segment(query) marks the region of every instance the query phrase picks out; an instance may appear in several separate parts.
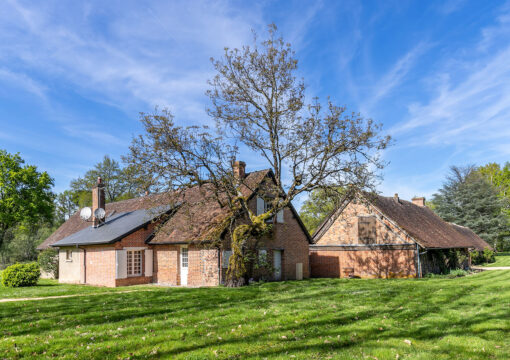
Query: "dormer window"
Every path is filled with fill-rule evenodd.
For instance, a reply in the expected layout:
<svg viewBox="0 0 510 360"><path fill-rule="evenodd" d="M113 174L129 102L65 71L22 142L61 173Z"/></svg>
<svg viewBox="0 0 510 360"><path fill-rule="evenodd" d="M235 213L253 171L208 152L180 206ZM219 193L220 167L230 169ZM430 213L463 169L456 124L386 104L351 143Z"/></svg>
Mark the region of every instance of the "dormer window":
<svg viewBox="0 0 510 360"><path fill-rule="evenodd" d="M272 208L272 200L270 199L265 199L259 196L257 196L257 215L260 215L271 210ZM284 221L284 215L283 217L284 212L283 209L282 209L277 212L276 217L276 222L279 223L283 223ZM274 216L266 220L267 223L273 223L274 221Z"/></svg>

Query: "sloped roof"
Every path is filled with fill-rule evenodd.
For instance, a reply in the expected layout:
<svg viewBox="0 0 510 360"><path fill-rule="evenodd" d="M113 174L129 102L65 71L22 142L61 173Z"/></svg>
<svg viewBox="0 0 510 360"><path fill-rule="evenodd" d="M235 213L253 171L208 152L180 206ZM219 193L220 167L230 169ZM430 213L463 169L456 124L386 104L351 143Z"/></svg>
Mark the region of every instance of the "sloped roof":
<svg viewBox="0 0 510 360"><path fill-rule="evenodd" d="M451 226L453 226L457 231L461 232L464 236L469 237L475 246L476 251L477 250L483 250L486 248L493 249L489 244L472 231L472 230L467 227L462 226L452 223L451 222Z"/></svg>
<svg viewBox="0 0 510 360"><path fill-rule="evenodd" d="M168 194L154 194L146 196L127 200L125 200L106 204L105 208L106 212L106 217L119 213L129 212L142 209L148 209L163 205L168 205L171 201L171 200ZM80 219L79 212L76 212L42 243L36 248L42 251L58 241L63 239L81 230L91 226L90 222L86 222Z"/></svg>
<svg viewBox="0 0 510 360"><path fill-rule="evenodd" d="M217 200L213 195L211 184L205 184L201 187L196 186L187 190L178 199L182 204L167 222L165 222L154 236L149 239L149 244L177 244L207 241L217 238L226 228L228 224L227 220L231 218L233 214L228 207L221 207ZM241 192L247 199L252 196L264 179L272 174L271 170L263 170L247 174L244 181L247 186L241 186Z"/></svg>
<svg viewBox="0 0 510 360"><path fill-rule="evenodd" d="M58 241L50 246L56 247L80 245L109 244L119 240L149 223L161 215L171 210L171 206L166 205L150 209L143 209L126 212L116 213L106 219L104 224L96 228L89 226Z"/></svg>
<svg viewBox="0 0 510 360"><path fill-rule="evenodd" d="M478 249L490 246L469 229L448 223L443 220L429 208L416 205L411 202L400 199L397 200L393 197L387 197L371 194L363 196L368 201L385 216L395 223L399 227L412 237L419 245L425 248L436 248L440 249L455 248L474 248ZM350 201L346 201L344 204L325 219L313 236L314 242L317 242L337 219Z"/></svg>
<svg viewBox="0 0 510 360"><path fill-rule="evenodd" d="M151 244L168 244L197 242L214 239L226 228L226 221L233 215L228 207L221 207L213 195L212 185L207 183L199 187L197 186L188 189L179 194L160 194L106 204L106 211L107 217L115 214L132 212L143 209L148 209L163 205L180 204L171 216L147 241ZM43 249L85 229L92 230L98 230L101 228L91 229L90 224L81 220L77 212L37 248ZM264 179L273 176L271 170L263 170L246 174L244 182L247 185L240 188L243 196L250 198L258 188ZM290 208L310 242L310 237L293 206L289 204ZM129 218L128 216L123 223L127 229L134 227L126 222ZM133 214L133 219L138 219L138 215ZM107 226L113 226L113 222ZM80 236L87 233L83 232Z"/></svg>
<svg viewBox="0 0 510 360"><path fill-rule="evenodd" d="M423 248L462 248L475 247L479 246L478 242L474 242L471 236L467 236L465 233L458 231L450 224L444 221L429 208L416 205L411 202L399 199L398 201L393 197L376 196L372 203L377 208L385 215L394 221L401 228L414 238Z"/></svg>

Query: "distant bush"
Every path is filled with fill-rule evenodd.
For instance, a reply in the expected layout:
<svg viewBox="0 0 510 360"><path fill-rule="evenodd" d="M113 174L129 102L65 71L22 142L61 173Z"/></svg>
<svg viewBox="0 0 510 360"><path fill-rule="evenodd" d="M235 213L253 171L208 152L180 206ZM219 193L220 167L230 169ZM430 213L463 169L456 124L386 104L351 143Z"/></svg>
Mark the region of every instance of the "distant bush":
<svg viewBox="0 0 510 360"><path fill-rule="evenodd" d="M448 278L452 278L461 277L465 276L469 274L468 272L462 269L453 269L455 270L450 270L450 273L446 275Z"/></svg>
<svg viewBox="0 0 510 360"><path fill-rule="evenodd" d="M15 264L8 267L2 272L2 285L6 287L13 287L32 286L36 285L38 280L40 276L40 269L38 263L32 262L34 263L19 264Z"/></svg>
<svg viewBox="0 0 510 360"><path fill-rule="evenodd" d="M495 261L495 252L488 248L486 248L482 251L474 251L471 253L472 263L473 264L475 265L489 263L494 263Z"/></svg>
<svg viewBox="0 0 510 360"><path fill-rule="evenodd" d="M58 250L49 248L39 253L37 260L42 270L47 273L52 275L56 278L58 278L58 262L59 264L58 255Z"/></svg>

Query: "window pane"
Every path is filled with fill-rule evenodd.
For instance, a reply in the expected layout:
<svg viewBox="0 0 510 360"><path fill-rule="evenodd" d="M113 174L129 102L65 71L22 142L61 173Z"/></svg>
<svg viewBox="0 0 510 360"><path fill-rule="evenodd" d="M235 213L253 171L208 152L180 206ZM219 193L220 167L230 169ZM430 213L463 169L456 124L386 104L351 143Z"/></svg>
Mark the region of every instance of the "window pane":
<svg viewBox="0 0 510 360"><path fill-rule="evenodd" d="M188 267L188 248L181 248L181 255L182 263L182 267Z"/></svg>

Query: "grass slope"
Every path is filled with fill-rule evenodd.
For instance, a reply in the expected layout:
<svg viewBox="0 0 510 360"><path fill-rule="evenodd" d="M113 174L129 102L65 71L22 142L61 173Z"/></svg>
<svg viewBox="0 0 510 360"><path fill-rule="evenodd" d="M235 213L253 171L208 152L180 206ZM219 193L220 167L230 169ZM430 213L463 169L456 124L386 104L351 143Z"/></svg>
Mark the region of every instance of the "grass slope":
<svg viewBox="0 0 510 360"><path fill-rule="evenodd" d="M0 304L0 358L43 358L118 359L172 358L191 359L215 358L397 359L507 359L510 353L510 271L491 271L456 279L371 280L316 279L297 282L270 283L237 289L219 288L186 289L182 288L155 288L149 291L6 303Z"/></svg>
<svg viewBox="0 0 510 360"><path fill-rule="evenodd" d="M0 285L0 299L42 297L67 295L100 293L111 292L128 291L140 288L139 286L133 287L128 287L108 288L82 285L64 284L59 284L57 281L48 279L39 279L38 285L33 287L9 288Z"/></svg>
<svg viewBox="0 0 510 360"><path fill-rule="evenodd" d="M496 260L494 263L486 264L483 266L490 267L510 267L510 253L506 252L508 253L499 253L495 256Z"/></svg>

